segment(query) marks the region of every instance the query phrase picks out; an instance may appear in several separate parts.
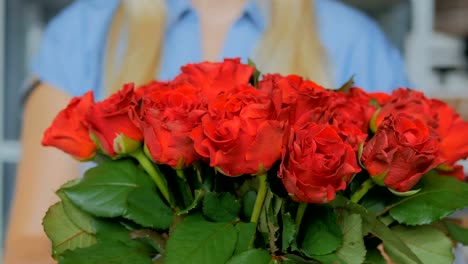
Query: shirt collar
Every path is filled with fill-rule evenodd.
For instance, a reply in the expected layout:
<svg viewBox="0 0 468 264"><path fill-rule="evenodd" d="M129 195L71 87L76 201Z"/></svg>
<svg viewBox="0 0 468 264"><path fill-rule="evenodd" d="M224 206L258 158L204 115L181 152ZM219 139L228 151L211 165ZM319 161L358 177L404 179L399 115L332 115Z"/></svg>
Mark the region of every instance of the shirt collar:
<svg viewBox="0 0 468 264"><path fill-rule="evenodd" d="M169 28L176 23L185 16L188 12L193 11L190 0L166 0L167 8L167 24ZM248 0L248 1L244 9L243 16L247 17L252 23L262 31L266 28L267 22L267 10L256 0Z"/></svg>

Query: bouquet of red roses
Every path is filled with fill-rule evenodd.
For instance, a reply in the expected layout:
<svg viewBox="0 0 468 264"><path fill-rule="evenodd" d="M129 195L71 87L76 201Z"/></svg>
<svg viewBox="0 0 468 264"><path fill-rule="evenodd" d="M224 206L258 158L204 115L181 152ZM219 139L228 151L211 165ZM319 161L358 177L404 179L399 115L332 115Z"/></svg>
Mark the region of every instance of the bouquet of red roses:
<svg viewBox="0 0 468 264"><path fill-rule="evenodd" d="M101 102L94 102L92 91L74 99L58 115L44 135L43 144L56 147L82 161L94 161L96 165L85 173L84 177L65 184L56 192L62 200L50 208L43 221L45 231L52 242L54 258L61 264L124 263L209 264L266 263L383 263L388 258L397 263L453 263L455 242L468 243L468 232L449 217L454 211L468 207L468 189L462 167L456 162L468 157L468 124L443 102L425 97L421 92L400 88L391 94L366 92L347 83L340 90L330 90L295 75L261 74L252 66L228 59L221 63L186 64L175 79L165 82L155 81L137 88L130 84Z"/></svg>

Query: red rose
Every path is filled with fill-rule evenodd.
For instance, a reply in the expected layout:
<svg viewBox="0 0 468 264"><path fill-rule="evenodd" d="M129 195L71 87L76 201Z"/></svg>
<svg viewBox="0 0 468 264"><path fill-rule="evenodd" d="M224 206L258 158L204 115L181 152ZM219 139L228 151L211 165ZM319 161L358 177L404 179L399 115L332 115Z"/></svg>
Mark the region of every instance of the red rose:
<svg viewBox="0 0 468 264"><path fill-rule="evenodd" d="M437 128L436 115L432 109L430 100L421 92L413 90L399 88L401 89L394 90L390 97L385 104L383 104L378 115L376 119L376 128L380 125L387 116L392 115L396 115L400 113L406 113L416 118L421 120L425 123L432 128Z"/></svg>
<svg viewBox="0 0 468 264"><path fill-rule="evenodd" d="M238 176L244 174L253 174L262 173L269 169L280 157L281 151L283 128L282 122L271 119L272 111L271 102L269 98L251 86L246 86L237 87L222 94L208 107L208 112L202 119L202 125L195 128L191 134L196 150L202 157L209 158L210 166L215 167L226 175L231 176Z"/></svg>
<svg viewBox="0 0 468 264"><path fill-rule="evenodd" d="M193 128L201 123L201 118L206 112L206 108L201 102L201 97L198 90L187 84L183 84L171 90L161 91L151 94L143 99L142 114L142 124L145 141L145 145L153 161L169 165L176 169L181 169L191 164L202 157L195 152L193 140L189 137Z"/></svg>
<svg viewBox="0 0 468 264"><path fill-rule="evenodd" d="M94 156L96 149L94 142L90 138L88 129L84 122L85 118L85 113L94 103L93 91L89 91L81 97L76 97L71 100L67 107L58 114L49 128L45 132L41 143L45 146L54 146L71 155L78 160L89 160Z"/></svg>
<svg viewBox="0 0 468 264"><path fill-rule="evenodd" d="M143 137L141 129L134 124L130 118L129 113L132 109L135 103L133 90L134 84L126 84L122 90L114 94L107 99L92 106L86 114L86 119L89 125L90 131L95 138L100 148L109 156L115 157L119 154L129 153L137 149L141 144Z"/></svg>
<svg viewBox="0 0 468 264"><path fill-rule="evenodd" d="M389 94L382 92L376 92L372 93L368 93L368 95L370 98L374 100L381 106L387 103L391 98Z"/></svg>
<svg viewBox="0 0 468 264"><path fill-rule="evenodd" d="M156 91L162 90L166 90L170 89L170 84L171 83L167 82L151 81L153 82L139 86L134 92L135 96L135 100L138 101L143 98L143 97Z"/></svg>
<svg viewBox="0 0 468 264"><path fill-rule="evenodd" d="M278 120L287 120L289 117L290 106L296 102L299 93L305 93L319 91L325 91L325 88L311 81L303 80L303 78L297 75L289 75L285 77L278 74L268 74L262 77L264 78L259 83L259 90L270 96L272 99L276 115Z"/></svg>
<svg viewBox="0 0 468 264"><path fill-rule="evenodd" d="M282 163L278 174L291 197L296 201L321 204L333 200L336 192L346 189L347 184L351 181L352 177L361 170L358 165L356 155L351 146L343 142L333 126L329 125L321 125L310 122L300 127L296 127L291 129L286 145L283 151Z"/></svg>
<svg viewBox="0 0 468 264"><path fill-rule="evenodd" d="M188 64L181 68L182 73L174 80L175 83L188 82L202 91L203 96L210 101L215 99L218 94L222 92L240 85L244 85L248 84L250 79L254 72L254 68L248 65L240 63L240 58L235 59L226 59L221 63L216 63L206 62L195 64Z"/></svg>
<svg viewBox="0 0 468 264"><path fill-rule="evenodd" d="M361 160L369 173L375 180L378 184L387 186L390 188L399 192L405 192L411 189L420 179L425 173L436 167L440 164L439 151L439 144L437 138L431 134L430 129L423 121L412 117L406 114L389 115L378 128L375 134L365 146L363 152Z"/></svg>
<svg viewBox="0 0 468 264"><path fill-rule="evenodd" d="M431 108L436 114L436 118L437 124L436 131L439 136L441 141L440 144L441 154L446 164L453 165L456 161L468 158L468 137L465 135L468 131L468 122L464 121L457 113L444 102L434 99L431 102Z"/></svg>
<svg viewBox="0 0 468 264"><path fill-rule="evenodd" d="M321 124L327 124L334 125L342 139L351 145L356 151L360 144L366 140L370 118L377 108L370 103L370 99L365 92L358 88L352 88L349 93L338 92L334 91L319 90L306 92L300 92L292 112L292 119L293 124L304 124L310 122Z"/></svg>

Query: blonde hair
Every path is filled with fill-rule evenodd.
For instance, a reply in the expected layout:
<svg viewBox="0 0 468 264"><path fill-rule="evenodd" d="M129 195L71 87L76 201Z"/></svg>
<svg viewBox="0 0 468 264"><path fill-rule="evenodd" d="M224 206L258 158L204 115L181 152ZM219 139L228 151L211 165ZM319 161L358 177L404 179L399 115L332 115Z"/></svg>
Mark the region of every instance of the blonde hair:
<svg viewBox="0 0 468 264"><path fill-rule="evenodd" d="M122 0L114 15L107 39L107 48L104 67L105 76L104 83L109 93L119 90L122 83L131 81L137 84L142 84L151 81L159 70L165 30L166 10L165 0ZM325 85L329 85L329 78L327 70L327 62L324 51L318 36L314 8L314 1L308 0L296 0L292 1L276 0L265 0L263 4L267 5L271 14L270 21L258 45L257 51L253 58L259 68L262 72L277 72L283 74L297 74ZM124 33L126 37L125 46L121 55L119 47Z"/></svg>

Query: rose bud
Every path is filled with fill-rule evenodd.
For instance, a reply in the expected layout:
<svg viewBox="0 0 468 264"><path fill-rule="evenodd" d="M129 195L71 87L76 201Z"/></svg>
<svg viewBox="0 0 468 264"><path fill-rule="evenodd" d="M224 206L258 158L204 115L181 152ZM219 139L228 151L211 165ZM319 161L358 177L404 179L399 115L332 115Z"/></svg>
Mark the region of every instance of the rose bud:
<svg viewBox="0 0 468 264"><path fill-rule="evenodd" d="M405 192L411 189L415 185L426 172L437 167L441 162L439 155L439 144L436 136L432 135L428 126L422 121L403 113L394 116L392 115L386 117L378 128L375 134L365 146L363 151L361 160L372 178L378 184L382 186L386 186L398 192Z"/></svg>
<svg viewBox="0 0 468 264"><path fill-rule="evenodd" d="M42 145L47 146L53 146L71 155L78 160L88 160L92 158L96 151L96 146L89 136L89 132L87 127L85 124L85 113L94 103L93 91L89 91L81 97L76 97L72 99L66 108L57 115L52 124L45 132L42 141Z"/></svg>
<svg viewBox="0 0 468 264"><path fill-rule="evenodd" d="M333 126L324 124L320 125L312 122L310 122L299 127L295 127L291 129L288 137L285 137L287 141L283 150L282 161L278 175L281 179L286 189L293 200L300 202L322 204L333 200L337 191L344 190L355 174L361 170L357 162L356 154L350 145L344 142Z"/></svg>
<svg viewBox="0 0 468 264"><path fill-rule="evenodd" d="M132 152L139 148L143 139L143 135L140 128L136 126L130 118L129 113L135 105L133 89L134 89L134 84L126 84L122 90L112 95L107 99L92 106L86 114L86 120L89 126L91 135L103 152L112 157L116 157L122 154L127 154Z"/></svg>

